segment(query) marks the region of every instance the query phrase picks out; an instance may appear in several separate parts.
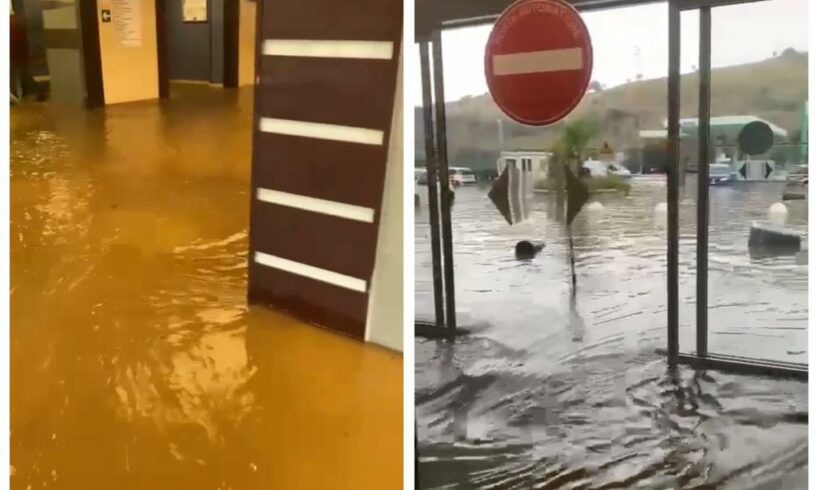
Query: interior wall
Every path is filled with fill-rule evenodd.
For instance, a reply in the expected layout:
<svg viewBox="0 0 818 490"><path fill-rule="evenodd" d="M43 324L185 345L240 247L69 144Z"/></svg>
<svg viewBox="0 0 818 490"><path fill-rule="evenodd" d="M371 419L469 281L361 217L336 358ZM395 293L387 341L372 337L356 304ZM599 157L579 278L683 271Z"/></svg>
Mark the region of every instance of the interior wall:
<svg viewBox="0 0 818 490"><path fill-rule="evenodd" d="M141 8L141 45L137 47L124 47L120 45L113 22L99 22L99 38L105 102L111 104L141 100L159 98L156 26L156 0L142 0L138 2ZM114 0L99 0L97 8L99 17L102 10L113 9Z"/></svg>
<svg viewBox="0 0 818 490"><path fill-rule="evenodd" d="M239 9L239 69L238 86L253 85L255 76L256 22L256 16L257 2L249 0L240 0Z"/></svg>
<svg viewBox="0 0 818 490"><path fill-rule="evenodd" d="M372 281L367 328L367 340L399 351L403 350L403 198L403 175L404 171L403 158L403 67L401 54L399 64L395 95L394 110L386 172L375 265Z"/></svg>

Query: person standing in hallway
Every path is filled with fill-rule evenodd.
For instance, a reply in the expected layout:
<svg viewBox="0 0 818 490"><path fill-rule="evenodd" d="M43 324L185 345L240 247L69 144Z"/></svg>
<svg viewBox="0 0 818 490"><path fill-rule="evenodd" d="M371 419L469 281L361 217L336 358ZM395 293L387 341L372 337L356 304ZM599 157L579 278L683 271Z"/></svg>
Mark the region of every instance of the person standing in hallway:
<svg viewBox="0 0 818 490"><path fill-rule="evenodd" d="M38 84L30 74L29 51L28 40L24 25L17 17L12 6L10 18L10 63L11 85L11 94L21 101L26 94L35 93L38 101L43 101L45 97Z"/></svg>

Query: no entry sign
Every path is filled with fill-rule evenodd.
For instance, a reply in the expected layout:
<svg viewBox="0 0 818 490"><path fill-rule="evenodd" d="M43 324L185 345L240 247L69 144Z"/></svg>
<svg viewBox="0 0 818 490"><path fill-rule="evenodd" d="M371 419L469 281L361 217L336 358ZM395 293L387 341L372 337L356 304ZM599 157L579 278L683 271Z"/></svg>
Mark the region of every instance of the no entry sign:
<svg viewBox="0 0 818 490"><path fill-rule="evenodd" d="M562 0L520 0L509 7L499 18L492 29L485 52L485 73L489 90L494 100L504 113L519 123L536 126L550 125L566 117L578 104L586 92L592 71L592 51L591 40L586 27L576 10Z"/></svg>

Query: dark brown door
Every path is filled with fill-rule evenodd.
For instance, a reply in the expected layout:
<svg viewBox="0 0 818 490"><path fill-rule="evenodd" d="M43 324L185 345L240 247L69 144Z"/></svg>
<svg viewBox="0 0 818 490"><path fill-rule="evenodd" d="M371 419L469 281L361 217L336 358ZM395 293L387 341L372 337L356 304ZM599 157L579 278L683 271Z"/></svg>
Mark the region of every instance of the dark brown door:
<svg viewBox="0 0 818 490"><path fill-rule="evenodd" d="M374 264L402 27L402 0L356 0L340 2L333 0L260 0L258 38L252 173L248 298L251 303L260 303L288 311L302 319L362 339L365 331L370 282Z"/></svg>

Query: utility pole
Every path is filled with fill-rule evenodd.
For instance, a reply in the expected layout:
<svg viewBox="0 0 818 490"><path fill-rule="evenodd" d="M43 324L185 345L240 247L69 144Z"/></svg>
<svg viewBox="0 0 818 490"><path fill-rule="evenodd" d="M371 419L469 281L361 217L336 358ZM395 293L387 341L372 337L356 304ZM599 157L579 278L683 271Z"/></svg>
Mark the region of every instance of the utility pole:
<svg viewBox="0 0 818 490"><path fill-rule="evenodd" d="M497 119L498 132L499 142L499 148L500 152L504 151L504 142L503 123L502 119Z"/></svg>

